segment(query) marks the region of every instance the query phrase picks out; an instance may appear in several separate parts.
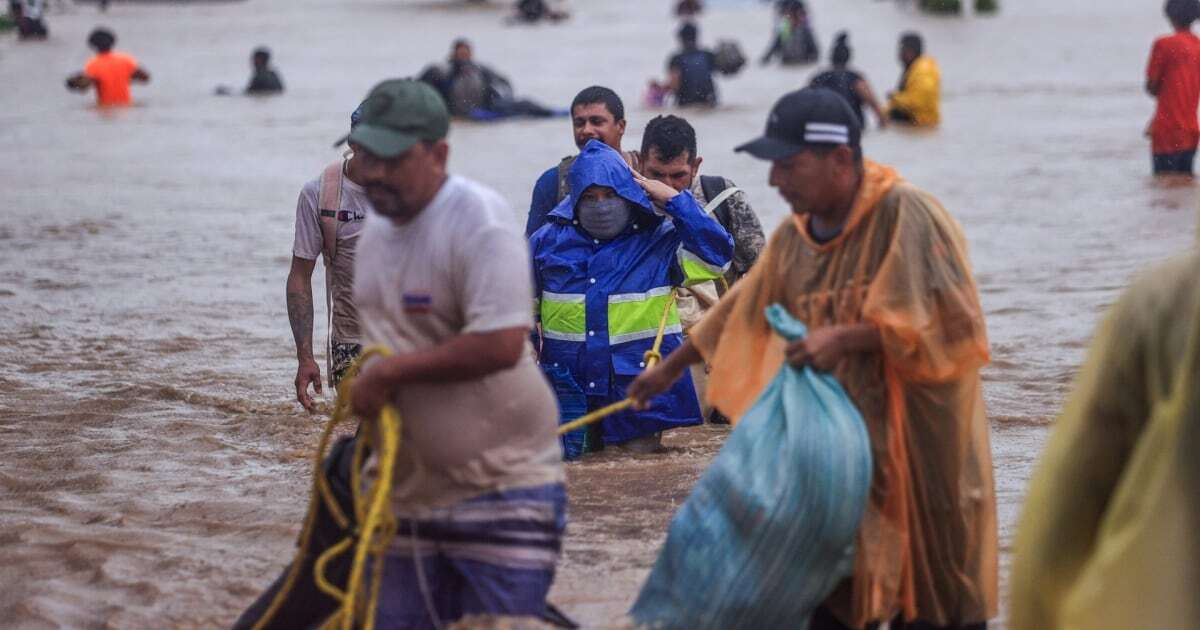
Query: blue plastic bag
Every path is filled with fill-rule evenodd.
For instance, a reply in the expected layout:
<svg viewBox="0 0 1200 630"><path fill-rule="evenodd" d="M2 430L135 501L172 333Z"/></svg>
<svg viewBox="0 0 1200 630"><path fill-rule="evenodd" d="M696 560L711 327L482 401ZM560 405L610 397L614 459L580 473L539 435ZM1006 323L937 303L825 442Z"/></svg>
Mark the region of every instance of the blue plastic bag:
<svg viewBox="0 0 1200 630"><path fill-rule="evenodd" d="M867 503L872 467L869 441L860 413L833 376L785 365L740 422L672 521L665 544L630 614L638 624L659 628L806 628L813 612L853 567L855 537ZM777 333L790 340L805 337L806 328L777 303L766 310L767 319Z"/></svg>

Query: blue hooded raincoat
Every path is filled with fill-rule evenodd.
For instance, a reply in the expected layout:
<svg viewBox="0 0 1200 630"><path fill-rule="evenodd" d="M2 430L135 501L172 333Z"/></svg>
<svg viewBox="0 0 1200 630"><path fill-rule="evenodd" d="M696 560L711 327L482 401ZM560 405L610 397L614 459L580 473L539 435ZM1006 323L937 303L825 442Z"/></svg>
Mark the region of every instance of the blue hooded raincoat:
<svg viewBox="0 0 1200 630"><path fill-rule="evenodd" d="M733 239L715 219L706 214L689 192L678 193L664 208L669 220L655 213L651 201L635 180L620 154L594 139L586 145L568 174L570 193L549 215L549 222L530 236L537 298L536 311L543 330L541 361L558 394L565 422L579 415L581 393L590 409L624 399L629 383L645 368L644 355L652 346L672 288L717 279L727 270L733 253ZM701 414L691 377L687 375L642 411L625 410L602 421L603 441L613 445L676 427L700 424ZM604 242L590 237L579 225L574 210L581 193L591 186L610 187L633 208L630 224L618 237ZM661 350L664 357L682 344L682 330L677 309L671 306Z"/></svg>

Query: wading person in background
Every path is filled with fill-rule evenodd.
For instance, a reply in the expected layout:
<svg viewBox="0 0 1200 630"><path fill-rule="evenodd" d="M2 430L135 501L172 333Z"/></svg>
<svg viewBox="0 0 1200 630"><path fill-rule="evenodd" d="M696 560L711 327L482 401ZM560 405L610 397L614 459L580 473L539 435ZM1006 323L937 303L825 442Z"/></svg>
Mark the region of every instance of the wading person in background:
<svg viewBox="0 0 1200 630"><path fill-rule="evenodd" d="M865 104L872 109L881 128L887 126L887 117L870 86L863 76L848 67L852 52L848 42L848 33L842 32L837 35L831 57L833 68L817 75L810 81L810 87L822 88L831 90L844 98L856 114L863 129L866 129L866 121L863 109Z"/></svg>
<svg viewBox="0 0 1200 630"><path fill-rule="evenodd" d="M489 67L475 61L471 44L465 38L453 41L450 58L446 64L430 66L422 72L419 78L439 92L453 116L483 120L491 120L514 116L547 117L558 115L555 111L528 100L516 98L510 81Z"/></svg>
<svg viewBox="0 0 1200 630"><path fill-rule="evenodd" d="M574 143L580 150L590 140L598 140L620 152L621 142L626 129L625 108L619 96L609 88L598 86L591 86L578 93L572 102L570 110ZM526 236L530 236L546 223L549 214L568 194L567 174L577 156L573 155L562 159L559 164L546 170L535 183L525 230ZM636 169L638 162L637 152L621 152L627 163Z"/></svg>
<svg viewBox="0 0 1200 630"><path fill-rule="evenodd" d="M530 238L542 336L540 362L567 409L565 397L585 396L588 412L625 399L628 385L645 366L645 353L653 347L664 312L668 313L660 352L665 356L680 345L682 332L678 311L670 301L671 288L711 281L726 273L733 250L732 239L716 220L706 214L690 193L642 177L630 170L618 152L597 140L591 140L574 163L569 172L570 195L551 212L550 220ZM564 445L569 459L614 443L642 453L661 449L661 431L701 423L701 414L690 378L685 377L643 411L621 410L599 423L564 436Z"/></svg>
<svg viewBox="0 0 1200 630"><path fill-rule="evenodd" d="M679 106L700 106L715 107L718 101L714 75L717 69L715 54L710 50L700 48L698 44L699 31L695 24L689 22L682 25L676 34L682 49L669 58L667 65L668 75L666 90L674 95L675 104Z"/></svg>
<svg viewBox="0 0 1200 630"><path fill-rule="evenodd" d="M96 55L87 62L82 73L74 75L67 80L67 88L81 92L93 87L96 91L97 104L101 106L127 106L132 104L130 89L131 80L143 83L149 82L150 76L133 57L125 53L112 50L117 38L112 32L103 28L97 28L89 36L87 44L96 51Z"/></svg>
<svg viewBox="0 0 1200 630"><path fill-rule="evenodd" d="M649 401L703 359L712 366L707 399L735 421L748 410L784 362L831 372L844 387L866 422L874 463L871 497L859 534L853 574L830 595L809 626L818 630L862 627L866 624L891 621L893 628L982 628L997 611L997 533L990 447L979 370L990 358L983 318L960 226L933 197L902 180L893 169L862 159L858 119L842 98L826 90L808 88L783 96L771 112L764 136L739 148L771 163L770 181L792 208L793 216L774 233L756 265L693 330L684 345L634 382L628 393L638 401ZM763 309L781 303L810 329L806 339L787 344L770 332Z"/></svg>
<svg viewBox="0 0 1200 630"><path fill-rule="evenodd" d="M324 258L326 283L326 301L329 320L326 367L331 387L335 388L362 348L358 315L353 299L353 276L356 245L371 204L362 185L361 158L356 146L352 144L350 158L330 163L318 178L304 184L297 202L292 264L286 283L288 316L296 347L298 365L295 381L296 400L309 411L314 410L314 402L308 391L310 384L318 394L322 392L321 372L315 359L313 345L313 312L312 275L318 258ZM351 130L356 126L361 115L361 107L351 115Z"/></svg>
<svg viewBox="0 0 1200 630"><path fill-rule="evenodd" d="M1126 291L1102 325L1070 398L1056 424L1029 487L1015 543L1008 622L1013 630L1038 630L1046 628L1086 628L1090 630L1122 630L1130 628L1200 628L1200 468L1195 457L1200 448L1200 255L1193 253L1147 272Z"/></svg>
<svg viewBox="0 0 1200 630"><path fill-rule="evenodd" d="M760 60L760 64L767 65L773 58L778 57L783 65L795 65L816 63L819 58L819 49L812 31L806 5L799 0L781 0L777 4L778 15L771 45Z"/></svg>
<svg viewBox="0 0 1200 630"><path fill-rule="evenodd" d="M19 0L11 5L14 9L12 13L17 25L18 39L23 40L45 40L48 36L48 30L44 21L45 7L44 0Z"/></svg>
<svg viewBox="0 0 1200 630"><path fill-rule="evenodd" d="M244 92L249 95L262 95L283 93L284 89L283 83L275 68L270 65L271 54L268 48L260 47L254 50L251 57L252 69L252 76Z"/></svg>
<svg viewBox="0 0 1200 630"><path fill-rule="evenodd" d="M1165 7L1166 16L1175 30L1174 34L1157 39L1154 43L1147 71L1146 91L1157 100L1156 112L1149 129L1152 145L1152 164L1154 174L1177 174L1192 175L1195 155L1200 138L1200 124L1197 119L1197 108L1200 103L1200 40L1190 30L1193 22L1200 18L1200 0L1169 0Z"/></svg>
<svg viewBox="0 0 1200 630"><path fill-rule="evenodd" d="M439 94L418 80L390 80L375 87L364 104L362 122L348 137L361 154L363 181L374 210L366 222L357 253L354 293L367 346L384 346L394 354L369 362L352 387L353 410L366 423L374 420L385 405L394 404L404 422L391 500L399 528L385 561L376 620L380 628L433 628L473 615L541 618L554 575L565 524L566 497L554 397L535 363L528 336L532 323L528 243L511 224L513 211L497 193L470 180L447 173L449 115Z"/></svg>
<svg viewBox="0 0 1200 630"><path fill-rule="evenodd" d="M888 103L888 117L894 122L916 126L936 126L940 121L940 72L936 63L932 58L924 54L923 40L919 34L909 32L902 35L900 39L898 57L904 69L899 82L898 90L889 94Z"/></svg>
<svg viewBox="0 0 1200 630"><path fill-rule="evenodd" d="M734 250L730 266L723 283L705 282L679 291L678 308L685 336L724 292L724 286L731 286L750 270L766 242L759 219L740 189L728 196L715 208L708 207L711 201L719 197L725 190L737 188L732 181L720 176L698 174L703 159L698 153L696 135L692 126L684 118L668 115L654 118L647 125L642 136L641 155L641 173L645 178L665 183L678 192L688 191L701 207L711 214L733 238ZM724 418L712 414L704 399L707 377L704 365L693 366L692 376L704 417L720 422Z"/></svg>

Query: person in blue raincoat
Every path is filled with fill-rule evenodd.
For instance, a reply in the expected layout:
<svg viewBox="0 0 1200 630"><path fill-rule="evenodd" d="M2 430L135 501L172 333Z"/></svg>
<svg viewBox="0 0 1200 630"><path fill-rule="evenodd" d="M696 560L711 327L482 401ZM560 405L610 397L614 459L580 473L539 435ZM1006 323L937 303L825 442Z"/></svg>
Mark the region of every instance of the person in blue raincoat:
<svg viewBox="0 0 1200 630"><path fill-rule="evenodd" d="M730 265L734 241L717 220L706 214L688 191L681 192L632 172L618 152L594 139L587 143L568 173L569 194L549 215L550 221L530 237L541 339L540 361L558 396L564 421L625 398L628 385L645 368L644 353L652 347L673 288L718 279ZM701 424L701 413L692 381L686 376L642 411L623 411L563 438L568 459L610 444L622 444L638 451L657 451L663 430ZM682 334L678 312L671 305L661 348L664 357L682 344Z"/></svg>

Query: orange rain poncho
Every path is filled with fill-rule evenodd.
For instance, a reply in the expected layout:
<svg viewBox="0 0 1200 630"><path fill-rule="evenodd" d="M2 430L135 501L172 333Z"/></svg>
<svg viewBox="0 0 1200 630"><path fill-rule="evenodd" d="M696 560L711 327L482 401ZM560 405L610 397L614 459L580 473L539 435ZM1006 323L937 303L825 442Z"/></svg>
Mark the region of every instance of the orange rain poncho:
<svg viewBox="0 0 1200 630"><path fill-rule="evenodd" d="M807 234L807 216L794 216L776 231L758 262L690 334L711 370L707 400L735 420L746 412L783 364L785 343L768 328L763 308L778 301L812 329L839 324L874 323L882 333L883 353L847 357L834 372L868 423L874 466L870 502L860 530L855 572L826 602L842 622L855 627L900 615L939 625L982 622L997 613L997 531L991 457L979 369L990 360L985 328L960 226L935 199L903 182L894 170L867 161L861 188L842 235L820 246Z"/></svg>
<svg viewBox="0 0 1200 630"><path fill-rule="evenodd" d="M1113 309L1096 338L1075 389L1058 422L1030 486L1016 540L1012 577L1010 623L1015 630L1123 630L1131 628L1200 628L1200 467L1196 460L1200 447L1200 254L1193 254L1156 269L1136 282Z"/></svg>

